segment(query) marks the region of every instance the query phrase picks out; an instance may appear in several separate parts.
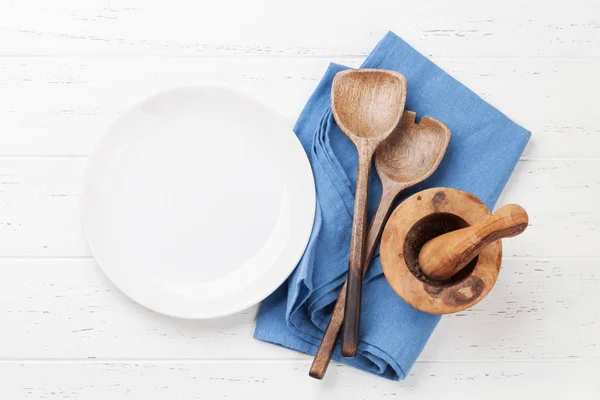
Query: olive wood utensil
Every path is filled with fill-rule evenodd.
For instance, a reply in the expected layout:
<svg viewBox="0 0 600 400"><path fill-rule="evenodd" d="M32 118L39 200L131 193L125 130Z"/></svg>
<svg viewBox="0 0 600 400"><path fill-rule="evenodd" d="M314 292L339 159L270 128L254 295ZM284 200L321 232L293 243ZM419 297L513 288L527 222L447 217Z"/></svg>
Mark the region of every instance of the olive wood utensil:
<svg viewBox="0 0 600 400"><path fill-rule="evenodd" d="M497 239L516 235L526 228L528 221L527 214L521 207L513 205L501 209L494 215L482 201L472 194L458 189L438 187L420 191L402 202L391 214L382 233L380 244L380 260L385 277L393 290L406 302L417 309L432 314L450 314L470 308L487 296L497 282L502 262L502 240ZM437 262L443 263L449 272L439 270ZM442 252L442 259L435 253L436 249ZM450 276L445 279L432 279L431 275L440 278ZM466 265L458 271L457 265ZM431 247L426 252L424 247Z"/></svg>
<svg viewBox="0 0 600 400"><path fill-rule="evenodd" d="M437 168L443 157L450 139L450 131L443 123L428 117L423 117L419 124L415 123L416 114L411 111L405 111L399 124L387 140L382 143L375 153L375 167L382 183L382 196L374 217L369 229L366 242L366 254L363 264L363 275L367 270L378 239L381 233L385 221L397 196L404 190L428 178ZM309 374L313 378L322 379L330 362L339 332L343 322L346 296L346 283L345 283L335 304L333 313L311 367Z"/></svg>
<svg viewBox="0 0 600 400"><path fill-rule="evenodd" d="M528 227L528 214L521 206L514 204L508 204L499 209L485 220L475 225L443 234L427 242L420 251L418 260L421 269L425 275L434 280L441 281L451 278L464 268L468 264L489 244L501 239L516 236L523 232Z"/></svg>
<svg viewBox="0 0 600 400"><path fill-rule="evenodd" d="M360 315L362 280L362 261L364 257L368 187L369 176L372 157L379 144L389 136L399 123L405 103L407 85L405 77L398 72L372 69L345 70L336 74L333 81L331 96L332 111L338 126L356 147L358 154L358 160L354 209L349 261L348 280L342 350L344 357L354 357L356 353Z"/></svg>

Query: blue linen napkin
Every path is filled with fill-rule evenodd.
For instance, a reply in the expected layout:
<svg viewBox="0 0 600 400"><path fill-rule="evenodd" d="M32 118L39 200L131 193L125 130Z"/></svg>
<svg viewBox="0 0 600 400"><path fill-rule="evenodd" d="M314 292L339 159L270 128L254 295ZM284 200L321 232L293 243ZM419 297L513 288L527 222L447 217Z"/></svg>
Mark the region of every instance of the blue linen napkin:
<svg viewBox="0 0 600 400"><path fill-rule="evenodd" d="M331 113L330 102L331 85L334 75L347 67L331 64L301 114L294 129L308 156L314 173L317 195L317 206L314 226L307 248L297 267L286 283L262 302L256 324L255 338L314 355L328 322L332 307L346 278L352 221L357 154L353 145L338 128ZM368 57L361 67L394 70L405 75L408 85L406 109L417 112L417 120L426 115L442 121L450 128L452 135L447 152L438 170L426 181L405 194L401 200L417 191L432 187L452 187L473 193L492 209L511 174L530 137L530 132L519 126L453 78L390 31ZM338 343L333 359L389 379L399 380L405 377L421 352L441 317L419 311L407 304L392 291L383 275L377 249L364 282L358 356L350 360L340 356ZM369 185L369 215L373 215L381 193L381 185L376 173L372 173Z"/></svg>

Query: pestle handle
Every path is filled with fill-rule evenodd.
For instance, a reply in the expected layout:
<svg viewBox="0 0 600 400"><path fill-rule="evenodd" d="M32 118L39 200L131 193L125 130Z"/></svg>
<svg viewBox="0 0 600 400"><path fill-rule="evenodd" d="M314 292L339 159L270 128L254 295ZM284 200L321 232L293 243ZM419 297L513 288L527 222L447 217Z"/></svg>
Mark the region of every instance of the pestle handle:
<svg viewBox="0 0 600 400"><path fill-rule="evenodd" d="M444 280L453 276L463 268L489 244L501 239L518 235L524 231L528 224L528 214L520 205L510 204L502 207L487 219L476 225L443 234L427 242L422 248L419 254L419 265L424 274L434 280Z"/></svg>

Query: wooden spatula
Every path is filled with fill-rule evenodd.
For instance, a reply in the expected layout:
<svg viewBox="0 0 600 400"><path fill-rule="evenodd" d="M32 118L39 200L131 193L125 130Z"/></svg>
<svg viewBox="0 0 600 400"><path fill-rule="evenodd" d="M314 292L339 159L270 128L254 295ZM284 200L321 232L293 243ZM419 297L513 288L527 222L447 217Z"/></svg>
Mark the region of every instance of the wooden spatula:
<svg viewBox="0 0 600 400"><path fill-rule="evenodd" d="M342 355L346 357L354 357L357 349L363 274L362 267L365 249L368 185L372 156L377 148L392 132L398 124L404 109L407 83L404 75L394 71L370 69L340 71L334 78L331 93L332 112L339 127L356 147L358 155L357 178L349 261L347 293L343 331Z"/></svg>

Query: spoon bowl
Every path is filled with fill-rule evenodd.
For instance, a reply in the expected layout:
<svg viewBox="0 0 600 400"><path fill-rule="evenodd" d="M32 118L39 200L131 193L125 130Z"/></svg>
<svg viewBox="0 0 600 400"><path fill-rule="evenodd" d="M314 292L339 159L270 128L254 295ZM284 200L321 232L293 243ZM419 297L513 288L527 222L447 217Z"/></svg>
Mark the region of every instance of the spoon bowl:
<svg viewBox="0 0 600 400"><path fill-rule="evenodd" d="M387 137L398 124L404 106L407 87L406 79L402 74L392 71L368 69L342 71L336 75L333 84L331 99L334 116L340 128L354 143L356 139L375 139Z"/></svg>

